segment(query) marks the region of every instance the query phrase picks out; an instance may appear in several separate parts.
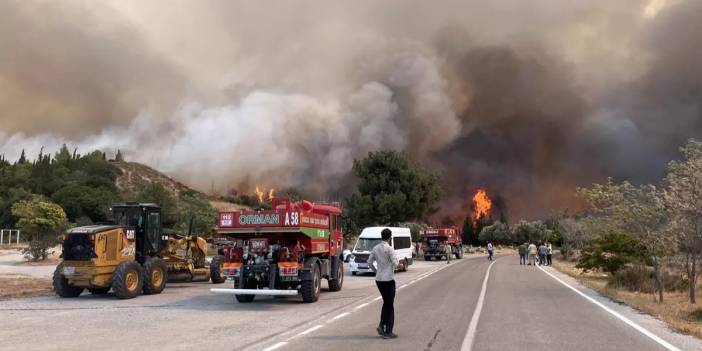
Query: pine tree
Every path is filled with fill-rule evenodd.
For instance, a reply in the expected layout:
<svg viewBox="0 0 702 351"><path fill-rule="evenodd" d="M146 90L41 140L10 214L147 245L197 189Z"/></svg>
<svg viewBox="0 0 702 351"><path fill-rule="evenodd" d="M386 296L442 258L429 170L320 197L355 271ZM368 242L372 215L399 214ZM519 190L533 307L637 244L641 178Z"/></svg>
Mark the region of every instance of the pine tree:
<svg viewBox="0 0 702 351"><path fill-rule="evenodd" d="M21 153L21 155L17 163L18 164L23 164L27 162L25 153L24 148Z"/></svg>

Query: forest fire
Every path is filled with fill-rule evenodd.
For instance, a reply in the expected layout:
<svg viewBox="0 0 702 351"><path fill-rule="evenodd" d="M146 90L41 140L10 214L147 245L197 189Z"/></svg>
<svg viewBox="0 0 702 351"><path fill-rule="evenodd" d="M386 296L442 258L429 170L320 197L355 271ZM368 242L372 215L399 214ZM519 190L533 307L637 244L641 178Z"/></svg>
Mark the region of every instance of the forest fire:
<svg viewBox="0 0 702 351"><path fill-rule="evenodd" d="M473 218L475 223L482 217L487 217L490 213L492 206L492 200L488 196L484 189L479 189L476 193L473 198Z"/></svg>
<svg viewBox="0 0 702 351"><path fill-rule="evenodd" d="M259 186L256 186L255 190L256 194L257 197L260 203L262 203L266 200L270 200L274 197L275 189L273 188L269 189L267 193L266 192L261 190Z"/></svg>

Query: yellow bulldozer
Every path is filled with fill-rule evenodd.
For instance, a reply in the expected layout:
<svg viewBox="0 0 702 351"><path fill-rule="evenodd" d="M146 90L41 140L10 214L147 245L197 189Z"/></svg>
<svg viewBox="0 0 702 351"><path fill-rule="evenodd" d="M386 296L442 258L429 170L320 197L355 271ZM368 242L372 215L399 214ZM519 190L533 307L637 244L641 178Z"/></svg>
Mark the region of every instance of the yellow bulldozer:
<svg viewBox="0 0 702 351"><path fill-rule="evenodd" d="M158 294L164 289L167 281L209 281L209 267L206 262L207 244L203 238L191 235L168 234L163 231L161 209L157 204L143 203L127 203L113 206L109 209L114 219L112 224L83 226L70 229L65 234L63 240L62 262L57 266L53 276L53 288L60 297L77 297L86 289L93 294L105 294L112 290L117 297L123 299L137 297L140 293L149 294Z"/></svg>

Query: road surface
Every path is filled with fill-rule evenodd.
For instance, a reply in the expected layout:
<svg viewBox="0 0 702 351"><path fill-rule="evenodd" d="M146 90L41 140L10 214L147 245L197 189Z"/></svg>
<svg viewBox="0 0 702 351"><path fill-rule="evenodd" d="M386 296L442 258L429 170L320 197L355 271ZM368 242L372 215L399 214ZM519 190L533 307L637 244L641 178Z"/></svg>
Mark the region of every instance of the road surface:
<svg viewBox="0 0 702 351"><path fill-rule="evenodd" d="M172 284L160 295L143 296L130 300L117 300L112 296L93 296L86 294L76 299L49 297L0 301L0 314L3 324L0 328L0 350L88 350L159 349L182 350L196 349L233 350L519 350L535 349L568 350L702 350L700 340L671 332L660 322L602 298L549 268L519 266L515 256L502 256L492 265L482 256L475 256L450 263L416 261L409 271L397 274L396 323L395 331L400 337L394 340L383 340L375 334L381 303L372 276L351 276L348 272L341 292L323 292L316 304L301 304L298 298L261 298L249 304L234 303L232 296L210 294L208 283ZM575 286L577 292L563 284Z"/></svg>

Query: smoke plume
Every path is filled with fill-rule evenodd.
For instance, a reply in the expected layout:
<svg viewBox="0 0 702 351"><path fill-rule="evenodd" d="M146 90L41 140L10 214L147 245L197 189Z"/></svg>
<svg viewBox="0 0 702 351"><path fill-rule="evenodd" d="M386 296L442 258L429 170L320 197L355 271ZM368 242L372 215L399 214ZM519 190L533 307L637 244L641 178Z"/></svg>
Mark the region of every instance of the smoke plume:
<svg viewBox="0 0 702 351"><path fill-rule="evenodd" d="M358 4L302 1L261 4L243 1L60 2L0 1L0 99L0 153L11 159L25 149L31 158L40 148L57 149L63 142L85 152L98 148L113 154L119 147L127 159L146 163L204 191L251 190L256 183L266 187L296 187L317 198L339 198L348 195L352 160L378 149L404 150L415 160L442 173L447 196L442 208L445 214L460 213L478 186L503 199L510 217L534 217L573 205L573 188L612 176L640 181L655 181L686 138L702 136L702 23L702 3L692 0L554 1L444 1L439 3L392 0Z"/></svg>

